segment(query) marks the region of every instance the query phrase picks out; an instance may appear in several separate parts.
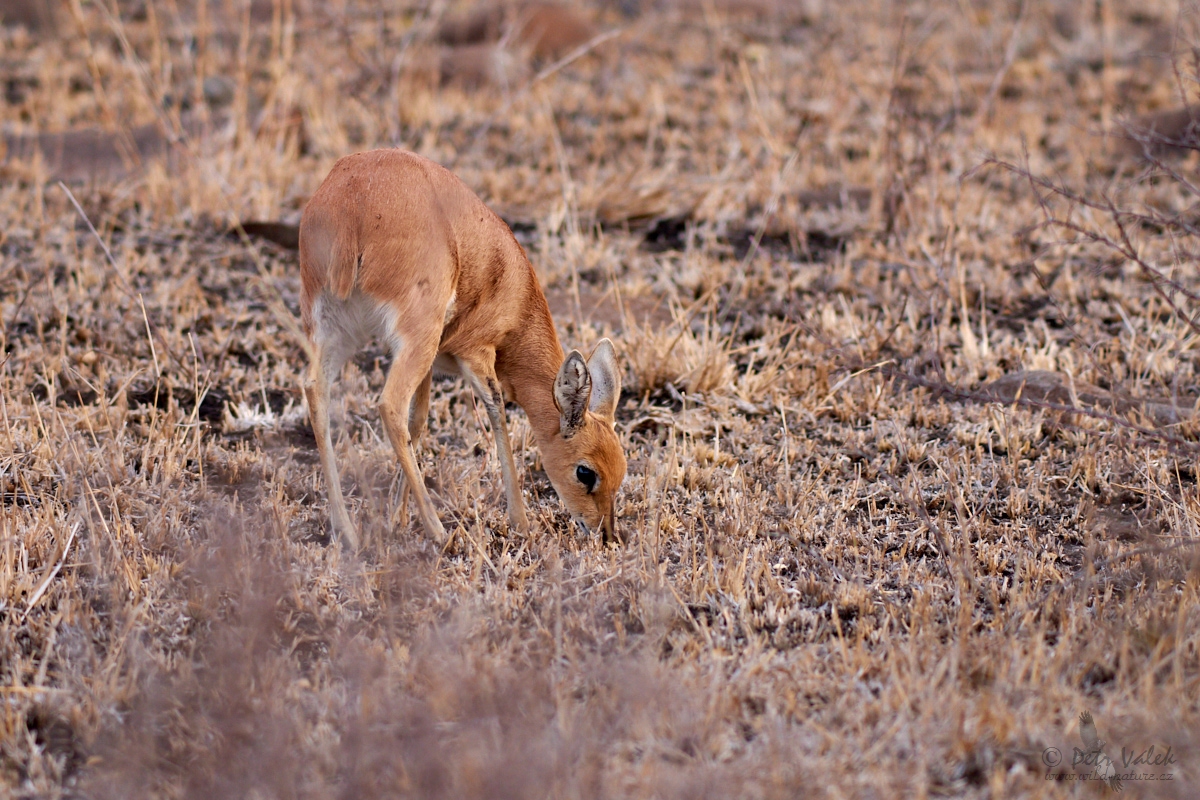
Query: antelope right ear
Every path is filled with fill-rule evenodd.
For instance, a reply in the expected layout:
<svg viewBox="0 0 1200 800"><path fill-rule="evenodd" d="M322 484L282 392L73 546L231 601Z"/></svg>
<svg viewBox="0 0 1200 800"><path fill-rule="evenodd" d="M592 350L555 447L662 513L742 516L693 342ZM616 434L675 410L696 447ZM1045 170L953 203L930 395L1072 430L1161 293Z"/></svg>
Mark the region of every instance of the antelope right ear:
<svg viewBox="0 0 1200 800"><path fill-rule="evenodd" d="M621 380L614 347L610 339L604 338L597 345L588 362L588 370L591 376L593 387L589 403L589 411L610 421L614 421L621 390Z"/></svg>
<svg viewBox="0 0 1200 800"><path fill-rule="evenodd" d="M556 405L560 413L560 429L564 438L571 438L578 430L584 421L584 413L588 407L592 389L592 380L586 363L581 353L573 349L566 359L560 369L554 383L553 394Z"/></svg>

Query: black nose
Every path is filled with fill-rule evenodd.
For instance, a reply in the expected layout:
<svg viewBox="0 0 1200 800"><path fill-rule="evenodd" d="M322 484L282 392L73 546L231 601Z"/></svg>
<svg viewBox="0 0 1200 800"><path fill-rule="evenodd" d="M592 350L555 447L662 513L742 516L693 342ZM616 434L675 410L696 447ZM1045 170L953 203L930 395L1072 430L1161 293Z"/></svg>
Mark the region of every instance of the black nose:
<svg viewBox="0 0 1200 800"><path fill-rule="evenodd" d="M619 535L614 515L610 513L602 518L601 524L604 543L609 543L620 544L624 542Z"/></svg>

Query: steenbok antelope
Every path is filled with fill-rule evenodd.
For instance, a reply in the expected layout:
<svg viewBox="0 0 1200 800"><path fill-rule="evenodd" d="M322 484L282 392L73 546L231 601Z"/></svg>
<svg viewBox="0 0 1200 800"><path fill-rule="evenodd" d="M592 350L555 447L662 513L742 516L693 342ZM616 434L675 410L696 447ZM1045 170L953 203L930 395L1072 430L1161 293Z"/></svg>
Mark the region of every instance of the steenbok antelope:
<svg viewBox="0 0 1200 800"><path fill-rule="evenodd" d="M612 342L602 338L587 361L577 350L564 357L546 301L527 256L507 225L452 173L429 160L401 150L376 150L341 158L308 203L300 224L301 313L312 356L304 387L328 492L333 529L357 549L359 539L345 506L331 442L328 407L331 384L349 358L373 337L387 342L393 357L378 409L424 528L440 542L446 538L411 450L425 429L433 368L462 374L486 409L496 442L511 523L523 532L529 530L505 419L505 394L525 409L551 483L573 516L592 529L601 528L606 541L616 539L615 501L627 464L613 425L620 392L620 377Z"/></svg>

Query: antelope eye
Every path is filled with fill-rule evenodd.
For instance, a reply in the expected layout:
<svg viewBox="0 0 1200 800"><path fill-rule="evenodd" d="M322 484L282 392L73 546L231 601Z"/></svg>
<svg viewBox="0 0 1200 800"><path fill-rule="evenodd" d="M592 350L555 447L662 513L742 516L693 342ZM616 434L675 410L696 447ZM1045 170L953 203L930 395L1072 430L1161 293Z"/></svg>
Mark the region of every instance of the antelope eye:
<svg viewBox="0 0 1200 800"><path fill-rule="evenodd" d="M587 489L589 493L594 490L597 479L595 471L588 467L580 464L576 469L576 477Z"/></svg>

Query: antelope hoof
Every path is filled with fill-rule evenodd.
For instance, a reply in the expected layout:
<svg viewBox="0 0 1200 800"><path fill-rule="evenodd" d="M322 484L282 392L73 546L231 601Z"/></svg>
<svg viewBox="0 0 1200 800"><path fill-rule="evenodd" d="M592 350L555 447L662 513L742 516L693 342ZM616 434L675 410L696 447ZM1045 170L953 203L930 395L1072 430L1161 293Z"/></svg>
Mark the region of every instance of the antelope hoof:
<svg viewBox="0 0 1200 800"><path fill-rule="evenodd" d="M435 543L440 546L445 544L447 540L447 534L444 527L436 515L430 515L430 517L423 520L424 526L433 537Z"/></svg>
<svg viewBox="0 0 1200 800"><path fill-rule="evenodd" d="M515 513L510 513L510 525L520 533L525 536L531 535L531 527L526 514L523 509Z"/></svg>
<svg viewBox="0 0 1200 800"><path fill-rule="evenodd" d="M360 538L354 525L349 520L345 520L340 523L334 523L333 528L333 532L334 536L340 538L345 546L352 552L357 553L360 548Z"/></svg>

